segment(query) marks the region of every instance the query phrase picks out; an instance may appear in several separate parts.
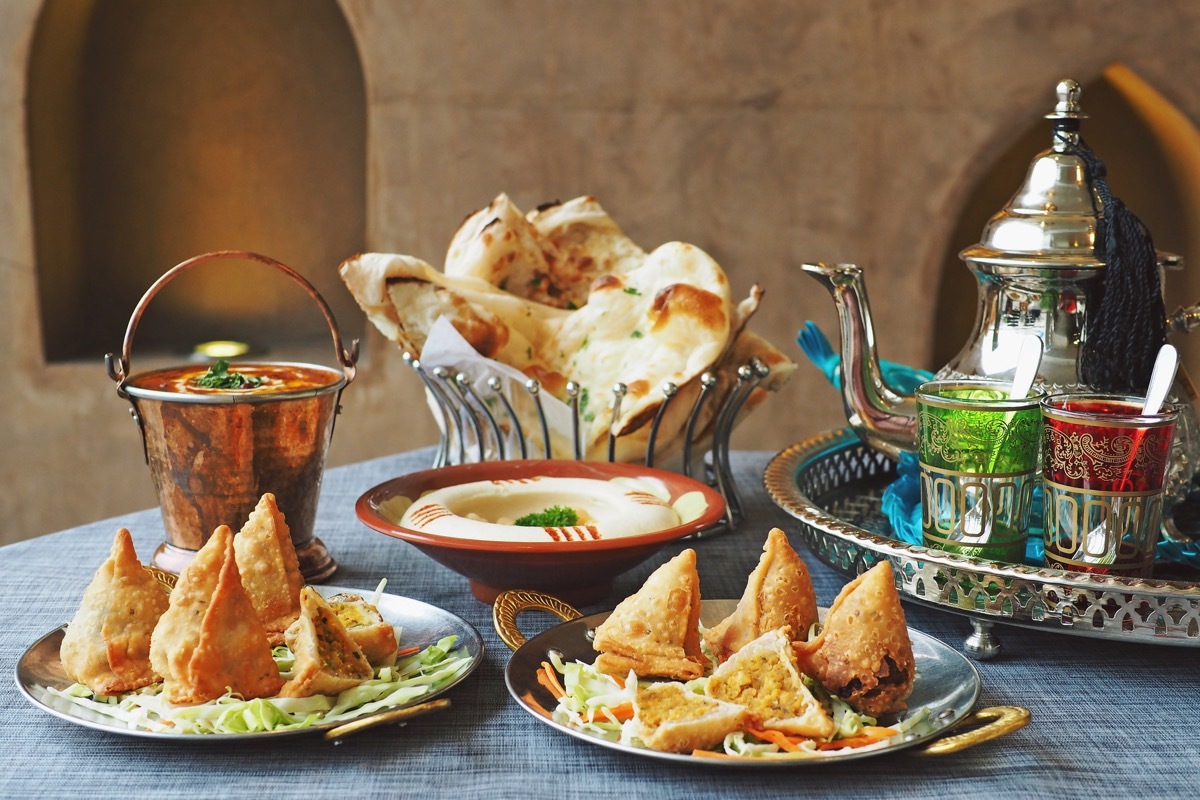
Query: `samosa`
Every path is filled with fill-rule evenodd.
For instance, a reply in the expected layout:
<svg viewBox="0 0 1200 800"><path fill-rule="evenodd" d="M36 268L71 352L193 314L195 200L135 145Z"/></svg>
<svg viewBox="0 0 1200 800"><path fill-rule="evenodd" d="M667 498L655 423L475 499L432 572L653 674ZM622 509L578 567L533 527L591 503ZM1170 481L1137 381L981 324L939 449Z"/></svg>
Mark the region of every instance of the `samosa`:
<svg viewBox="0 0 1200 800"><path fill-rule="evenodd" d="M169 605L165 590L137 558L130 532L122 527L114 537L109 557L96 572L82 599L81 604L66 630L60 649L61 664L69 678L88 686L94 693L106 695L135 690L157 682L161 678L151 665L150 652L152 631Z"/></svg>
<svg viewBox="0 0 1200 800"><path fill-rule="evenodd" d="M704 638L716 658L723 662L745 645L768 631L787 626L797 640L806 640L810 626L818 622L817 601L807 566L791 546L785 533L780 528L773 528L768 534L758 565L749 577L744 593L732 614L704 633Z"/></svg>
<svg viewBox="0 0 1200 800"><path fill-rule="evenodd" d="M695 550L686 549L652 573L639 591L622 601L595 631L592 647L601 653L594 663L598 670L623 678L631 670L641 677L654 676L686 680L698 677L703 673L706 662L700 647L699 619L700 609L700 592Z"/></svg>
<svg viewBox="0 0 1200 800"><path fill-rule="evenodd" d="M230 691L246 699L271 696L278 692L284 681L272 656L265 629L242 585L234 551L233 534L228 525L218 527L182 573L170 596L170 603L153 632L150 654L153 667L164 679L164 697L173 704L196 704L215 699Z"/></svg>
<svg viewBox="0 0 1200 800"><path fill-rule="evenodd" d="M707 693L713 698L745 706L759 728L814 738L825 738L832 735L835 727L831 718L804 683L791 648L791 632L784 627L763 634L737 651L730 659L719 666L707 680Z"/></svg>
<svg viewBox="0 0 1200 800"><path fill-rule="evenodd" d="M233 539L237 564L243 586L267 632L269 644L275 645L284 644L284 633L300 614L300 591L304 583L297 556L284 515L279 509L274 494L265 492L241 529Z"/></svg>
<svg viewBox="0 0 1200 800"><path fill-rule="evenodd" d="M350 636L332 607L314 588L307 586L301 590L301 615L286 632L286 640L295 657L292 679L286 683L280 693L283 697L307 697L315 694L334 695L374 677L374 671L363 652Z"/></svg>
<svg viewBox="0 0 1200 800"><path fill-rule="evenodd" d="M828 612L821 632L810 641L793 643L800 669L817 680L831 693L841 698L858 712L874 716L901 711L912 689L915 675L914 654L890 563L885 559L843 587Z"/></svg>

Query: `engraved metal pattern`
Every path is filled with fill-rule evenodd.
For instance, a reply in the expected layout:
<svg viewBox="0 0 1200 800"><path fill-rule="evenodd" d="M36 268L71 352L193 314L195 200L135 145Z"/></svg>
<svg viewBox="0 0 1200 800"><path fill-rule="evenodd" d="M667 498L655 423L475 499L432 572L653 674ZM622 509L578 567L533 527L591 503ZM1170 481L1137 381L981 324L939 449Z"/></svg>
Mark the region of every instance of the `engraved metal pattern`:
<svg viewBox="0 0 1200 800"><path fill-rule="evenodd" d="M1104 482L1118 482L1131 467L1140 474L1162 475L1165 471L1170 450L1165 448L1137 447L1140 431L1111 435L1085 432L1068 432L1047 426L1044 432L1047 440L1044 452L1048 470L1063 473L1076 481L1092 476Z"/></svg>
<svg viewBox="0 0 1200 800"><path fill-rule="evenodd" d="M950 413L932 413L922 410L918 416L918 427L921 432L921 447L923 454L933 455L949 463L958 463L971 454L994 450L997 442L1002 442L1010 461L1035 461L1041 437L1041 419L1021 414L1010 421L1005 421L1000 414Z"/></svg>
<svg viewBox="0 0 1200 800"><path fill-rule="evenodd" d="M763 479L772 501L798 520L801 539L821 561L848 576L856 576L883 559L891 561L899 590L906 599L968 616L975 624L999 622L1080 636L1154 644L1200 647L1200 584L1193 580L1151 579L1069 573L1061 570L975 559L890 539L890 527L878 503L883 490L895 478L894 464L882 454L863 445L850 429L837 429L806 439L779 452L767 466Z"/></svg>

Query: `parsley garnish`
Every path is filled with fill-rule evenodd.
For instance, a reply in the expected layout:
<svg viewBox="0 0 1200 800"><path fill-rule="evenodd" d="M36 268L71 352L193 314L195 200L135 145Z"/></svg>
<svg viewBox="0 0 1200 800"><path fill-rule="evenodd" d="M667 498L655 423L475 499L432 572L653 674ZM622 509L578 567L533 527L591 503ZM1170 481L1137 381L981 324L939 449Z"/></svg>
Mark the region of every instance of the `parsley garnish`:
<svg viewBox="0 0 1200 800"><path fill-rule="evenodd" d="M644 334L639 330L634 330L631 334L631 338L639 339L643 337Z"/></svg>
<svg viewBox="0 0 1200 800"><path fill-rule="evenodd" d="M519 526L554 527L572 526L578 523L578 514L573 508L557 506L551 506L540 512L524 515L516 520L515 524Z"/></svg>
<svg viewBox="0 0 1200 800"><path fill-rule="evenodd" d="M263 382L263 378L248 376L238 372L229 372L229 362L223 359L218 359L205 374L194 379L195 384L205 388L228 389L254 388L260 386Z"/></svg>
<svg viewBox="0 0 1200 800"><path fill-rule="evenodd" d="M623 291L628 294L640 296L641 292L637 288L633 287L625 287Z"/></svg>

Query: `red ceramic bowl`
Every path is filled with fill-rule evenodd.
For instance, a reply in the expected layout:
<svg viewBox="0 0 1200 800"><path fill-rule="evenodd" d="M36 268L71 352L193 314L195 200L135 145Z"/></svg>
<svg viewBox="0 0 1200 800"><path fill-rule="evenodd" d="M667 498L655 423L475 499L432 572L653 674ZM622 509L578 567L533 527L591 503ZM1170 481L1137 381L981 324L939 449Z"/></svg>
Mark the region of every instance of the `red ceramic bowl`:
<svg viewBox="0 0 1200 800"><path fill-rule="evenodd" d="M475 597L490 604L500 592L511 589L531 589L547 593L574 604L583 605L601 601L610 595L614 577L646 560L671 541L717 527L723 520L727 506L719 493L705 484L679 474L632 464L566 460L517 460L466 464L419 471L384 482L361 495L355 507L358 518L373 530L409 542L434 560L465 576ZM529 478L537 476L609 480L619 477L658 479L668 490L672 502L687 492L701 492L708 504L698 518L673 528L637 535L585 541L505 542L438 535L403 527L383 512L382 506L394 498L403 497L414 501L429 491L470 482Z"/></svg>

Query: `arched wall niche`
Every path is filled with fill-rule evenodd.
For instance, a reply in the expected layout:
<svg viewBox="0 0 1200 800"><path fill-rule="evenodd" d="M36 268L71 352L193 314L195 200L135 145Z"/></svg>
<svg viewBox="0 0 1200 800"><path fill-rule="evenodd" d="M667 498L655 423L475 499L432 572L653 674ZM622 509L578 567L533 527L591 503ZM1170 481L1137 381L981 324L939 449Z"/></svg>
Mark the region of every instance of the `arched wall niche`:
<svg viewBox="0 0 1200 800"><path fill-rule="evenodd" d="M1179 254L1193 261L1200 257L1200 149L1200 134L1183 113L1127 66L1115 62L1082 88L1082 108L1090 116L1083 124L1082 135L1107 166L1111 189L1148 226L1158 250ZM956 356L969 336L975 320L977 283L958 255L961 250L978 242L987 220L1007 203L1024 180L1033 156L1051 146L1050 123L1039 116L1008 145L997 151L963 204L941 265L930 368L936 370ZM1166 312L1195 301L1200 289L1200 265L1194 264L1166 275ZM1200 355L1200 343L1195 335L1174 337L1187 363Z"/></svg>
<svg viewBox="0 0 1200 800"><path fill-rule="evenodd" d="M365 323L334 269L346 255L366 249L366 104L363 74L354 39L336 0L254 0L192 0L184 4L149 0L45 0L33 35L28 82L28 142L42 342L45 362L90 360L119 348L131 312L146 289L171 266L200 253L229 249L257 251L291 265L312 282L331 306L346 338L361 336ZM138 329L138 350L176 358L202 340L236 337L275 357L299 357L328 345L328 328L307 294L272 270L252 262L212 262L184 274L157 296Z"/></svg>

